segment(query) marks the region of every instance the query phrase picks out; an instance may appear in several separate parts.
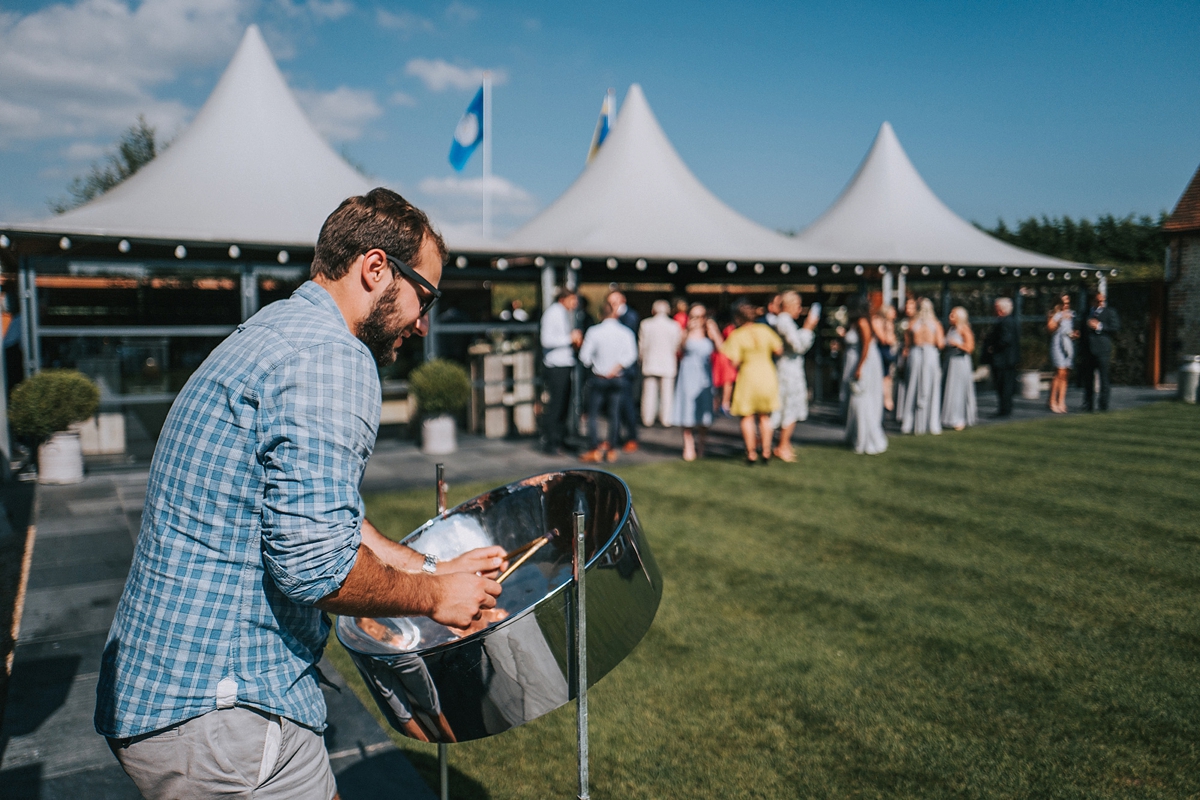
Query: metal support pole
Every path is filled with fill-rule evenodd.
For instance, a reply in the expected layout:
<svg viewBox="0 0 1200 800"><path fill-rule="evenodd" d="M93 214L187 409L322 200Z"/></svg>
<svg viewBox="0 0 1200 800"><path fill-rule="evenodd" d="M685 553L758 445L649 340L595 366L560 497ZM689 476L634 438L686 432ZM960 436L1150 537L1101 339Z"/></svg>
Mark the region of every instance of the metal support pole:
<svg viewBox="0 0 1200 800"><path fill-rule="evenodd" d="M890 270L883 274L882 279L882 300L884 308L893 304L893 276Z"/></svg>
<svg viewBox="0 0 1200 800"><path fill-rule="evenodd" d="M436 300L428 312L427 320L428 324L428 329L424 339L424 357L425 361L430 361L438 358L438 336L436 320L435 320L439 304Z"/></svg>
<svg viewBox="0 0 1200 800"><path fill-rule="evenodd" d="M555 302L556 288L556 280L555 269L552 264L548 263L542 267L541 274L541 293L542 297L541 312L544 314L547 309Z"/></svg>
<svg viewBox="0 0 1200 800"><path fill-rule="evenodd" d="M440 800L449 800L448 773L448 745L439 741L437 746L439 770ZM444 464L438 462L435 467L436 481L436 513L440 516L446 511L446 485L444 479Z"/></svg>
<svg viewBox="0 0 1200 800"><path fill-rule="evenodd" d="M241 320L245 321L255 314L259 309L258 278L252 265L243 263L240 279L241 297Z"/></svg>
<svg viewBox="0 0 1200 800"><path fill-rule="evenodd" d="M897 287L898 309L902 314L904 310L907 299L906 276L901 272L897 277Z"/></svg>
<svg viewBox="0 0 1200 800"><path fill-rule="evenodd" d="M28 263L28 259L23 257L19 266L18 278L19 306L21 317L21 341L23 360L24 378L30 377L40 370L40 345L38 333L37 314L36 272Z"/></svg>
<svg viewBox="0 0 1200 800"><path fill-rule="evenodd" d="M579 800L589 800L588 755L587 659L586 606L585 568L586 564L585 531L585 514L576 511L574 515L575 527L574 577L576 586L576 599L575 640L576 662L577 726L579 778Z"/></svg>

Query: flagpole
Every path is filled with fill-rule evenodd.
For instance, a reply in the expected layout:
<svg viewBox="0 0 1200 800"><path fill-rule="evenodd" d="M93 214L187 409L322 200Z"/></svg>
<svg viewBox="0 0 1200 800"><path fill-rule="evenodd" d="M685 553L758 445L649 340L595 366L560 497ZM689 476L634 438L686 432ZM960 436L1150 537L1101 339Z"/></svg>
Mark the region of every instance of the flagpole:
<svg viewBox="0 0 1200 800"><path fill-rule="evenodd" d="M482 190L483 196L483 234L486 239L491 237L491 211L490 182L492 171L491 159L492 155L491 110L491 99L492 77L490 71L484 71L483 76L483 184Z"/></svg>

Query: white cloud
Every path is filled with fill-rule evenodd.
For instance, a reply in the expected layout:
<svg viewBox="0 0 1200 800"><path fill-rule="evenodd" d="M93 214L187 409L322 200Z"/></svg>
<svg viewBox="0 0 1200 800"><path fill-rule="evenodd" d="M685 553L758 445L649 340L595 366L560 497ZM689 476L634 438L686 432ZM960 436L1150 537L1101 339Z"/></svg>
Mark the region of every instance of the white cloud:
<svg viewBox="0 0 1200 800"><path fill-rule="evenodd" d="M418 58L408 61L405 72L422 80L430 91L440 92L450 88L465 90L475 88L481 84L484 72L482 68L456 66L442 59L431 59ZM507 80L506 71L491 69L493 85L503 85Z"/></svg>
<svg viewBox="0 0 1200 800"><path fill-rule="evenodd" d="M458 0L454 0L447 8L445 12L446 18L460 23L465 24L475 21L479 17L480 13L478 9L463 3Z"/></svg>
<svg viewBox="0 0 1200 800"><path fill-rule="evenodd" d="M482 177L463 178L451 176L447 177L428 177L419 182L417 189L422 198L421 204L442 227L445 235L448 228L456 228L459 232L477 236L482 233L481 214L484 181ZM538 202L527 190L499 176L492 176L488 184L490 188L494 233L502 235L533 215L538 209Z"/></svg>
<svg viewBox="0 0 1200 800"><path fill-rule="evenodd" d="M277 0L277 6L282 9L287 16L297 17L307 14L319 20L338 20L353 11L354 6L346 0L308 0L302 3L298 3L293 0Z"/></svg>
<svg viewBox="0 0 1200 800"><path fill-rule="evenodd" d="M439 178L427 177L418 183L418 189L427 195L441 197L465 197L482 198L482 193L485 185L489 187L493 201L511 204L530 204L534 202L533 196L523 188L499 176L492 175L486 183L483 177L465 178L453 176Z"/></svg>
<svg viewBox="0 0 1200 800"><path fill-rule="evenodd" d="M100 159L109 154L112 148L92 142L81 141L72 144L64 150L63 155L66 159L73 161L92 161Z"/></svg>
<svg viewBox="0 0 1200 800"><path fill-rule="evenodd" d="M383 113L375 99L374 92L342 86L334 90L325 92L315 91L295 90L296 97L317 129L328 139L333 142L358 140L366 124Z"/></svg>
<svg viewBox="0 0 1200 800"><path fill-rule="evenodd" d="M416 32L432 32L435 28L434 23L428 19L407 11L391 12L381 8L376 11L376 23L382 28L400 31L406 35L410 35Z"/></svg>
<svg viewBox="0 0 1200 800"><path fill-rule="evenodd" d="M396 91L389 97L388 102L389 105L397 106L412 107L417 105L417 100L407 93L402 91Z"/></svg>
<svg viewBox="0 0 1200 800"><path fill-rule="evenodd" d="M55 4L26 15L11 13L0 15L0 145L14 140L47 137L110 135L128 127L141 113L166 136L176 132L191 112L179 102L155 98L151 89L175 79L185 68L209 65L229 57L244 28L248 0L146 0L134 7L124 0L78 0L73 5Z"/></svg>

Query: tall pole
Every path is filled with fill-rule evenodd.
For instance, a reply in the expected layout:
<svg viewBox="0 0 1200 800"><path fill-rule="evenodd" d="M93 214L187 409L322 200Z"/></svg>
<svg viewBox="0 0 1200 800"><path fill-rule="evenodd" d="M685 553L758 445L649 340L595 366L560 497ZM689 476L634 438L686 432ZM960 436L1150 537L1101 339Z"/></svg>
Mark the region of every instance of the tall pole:
<svg viewBox="0 0 1200 800"><path fill-rule="evenodd" d="M437 746L439 769L440 800L449 800L448 771L448 745L440 741ZM443 463L437 463L435 468L436 478L436 513L440 516L446 511L446 485L444 479L444 467Z"/></svg>
<svg viewBox="0 0 1200 800"><path fill-rule="evenodd" d="M579 779L579 800L589 800L588 747L587 660L586 605L585 576L586 572L585 515L577 511L574 515L575 529L574 575L576 587L576 612L575 627L578 761Z"/></svg>
<svg viewBox="0 0 1200 800"><path fill-rule="evenodd" d="M483 234L486 239L491 237L491 207L490 186L492 171L492 115L491 106L492 74L486 70L483 74L483 218Z"/></svg>

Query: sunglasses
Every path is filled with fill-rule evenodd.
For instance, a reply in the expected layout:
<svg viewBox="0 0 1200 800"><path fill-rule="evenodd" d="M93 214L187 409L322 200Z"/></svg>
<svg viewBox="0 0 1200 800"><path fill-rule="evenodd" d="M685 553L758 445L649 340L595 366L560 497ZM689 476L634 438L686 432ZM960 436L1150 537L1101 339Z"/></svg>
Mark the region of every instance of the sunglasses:
<svg viewBox="0 0 1200 800"><path fill-rule="evenodd" d="M420 302L419 317L424 317L441 296L441 291L434 286L404 262L390 255L386 255L388 262L397 273L411 282L414 286L419 287L425 291L424 297L418 292Z"/></svg>

